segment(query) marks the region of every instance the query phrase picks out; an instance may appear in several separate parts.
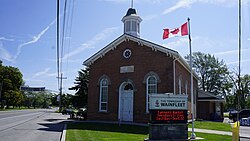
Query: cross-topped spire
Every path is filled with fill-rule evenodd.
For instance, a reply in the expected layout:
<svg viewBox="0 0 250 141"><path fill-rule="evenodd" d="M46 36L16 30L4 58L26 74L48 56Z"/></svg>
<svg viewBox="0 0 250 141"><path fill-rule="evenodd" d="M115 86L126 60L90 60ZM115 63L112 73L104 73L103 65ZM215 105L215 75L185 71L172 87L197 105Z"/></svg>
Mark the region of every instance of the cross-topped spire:
<svg viewBox="0 0 250 141"><path fill-rule="evenodd" d="M131 8L133 8L133 0L131 0Z"/></svg>

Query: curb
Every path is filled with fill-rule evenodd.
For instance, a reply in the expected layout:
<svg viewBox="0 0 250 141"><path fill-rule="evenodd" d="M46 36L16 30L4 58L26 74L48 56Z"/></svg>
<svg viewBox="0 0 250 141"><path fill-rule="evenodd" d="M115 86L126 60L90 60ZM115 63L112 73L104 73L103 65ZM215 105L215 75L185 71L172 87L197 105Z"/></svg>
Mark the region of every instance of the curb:
<svg viewBox="0 0 250 141"><path fill-rule="evenodd" d="M64 124L63 132L62 132L60 141L65 141L66 139L66 134L67 124Z"/></svg>

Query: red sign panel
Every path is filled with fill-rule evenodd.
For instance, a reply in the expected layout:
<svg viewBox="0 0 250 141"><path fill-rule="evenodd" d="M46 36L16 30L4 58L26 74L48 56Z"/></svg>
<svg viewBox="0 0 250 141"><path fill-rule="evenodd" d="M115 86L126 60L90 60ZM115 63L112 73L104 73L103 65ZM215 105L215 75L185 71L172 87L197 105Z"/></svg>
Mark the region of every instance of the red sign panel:
<svg viewBox="0 0 250 141"><path fill-rule="evenodd" d="M151 123L187 123L187 110L151 110L150 113Z"/></svg>

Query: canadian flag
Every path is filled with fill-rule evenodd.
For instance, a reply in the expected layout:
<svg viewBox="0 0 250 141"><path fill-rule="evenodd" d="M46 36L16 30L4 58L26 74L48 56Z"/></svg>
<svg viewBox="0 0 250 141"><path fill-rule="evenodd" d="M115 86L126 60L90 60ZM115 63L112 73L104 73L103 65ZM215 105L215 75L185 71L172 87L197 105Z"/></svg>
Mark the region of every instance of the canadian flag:
<svg viewBox="0 0 250 141"><path fill-rule="evenodd" d="M187 22L182 25L180 26L182 27L171 29L164 29L163 38L164 39L177 36L181 36L188 35L188 22Z"/></svg>

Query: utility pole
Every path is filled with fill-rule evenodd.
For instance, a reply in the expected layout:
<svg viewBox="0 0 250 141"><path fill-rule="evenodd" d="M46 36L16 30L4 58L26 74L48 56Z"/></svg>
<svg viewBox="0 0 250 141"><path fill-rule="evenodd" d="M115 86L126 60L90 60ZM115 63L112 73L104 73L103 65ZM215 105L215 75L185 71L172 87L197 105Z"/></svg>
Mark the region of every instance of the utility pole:
<svg viewBox="0 0 250 141"><path fill-rule="evenodd" d="M3 81L2 79L2 82L0 84L0 101L1 99L2 91Z"/></svg>
<svg viewBox="0 0 250 141"><path fill-rule="evenodd" d="M63 83L62 79L67 79L67 77L63 77L63 73L62 72L60 77L56 77L58 78L59 81L60 79L60 83L59 92L60 90L59 97L59 112L61 112L62 108L61 104L62 100L61 102L62 98L61 98L63 93L62 89Z"/></svg>

